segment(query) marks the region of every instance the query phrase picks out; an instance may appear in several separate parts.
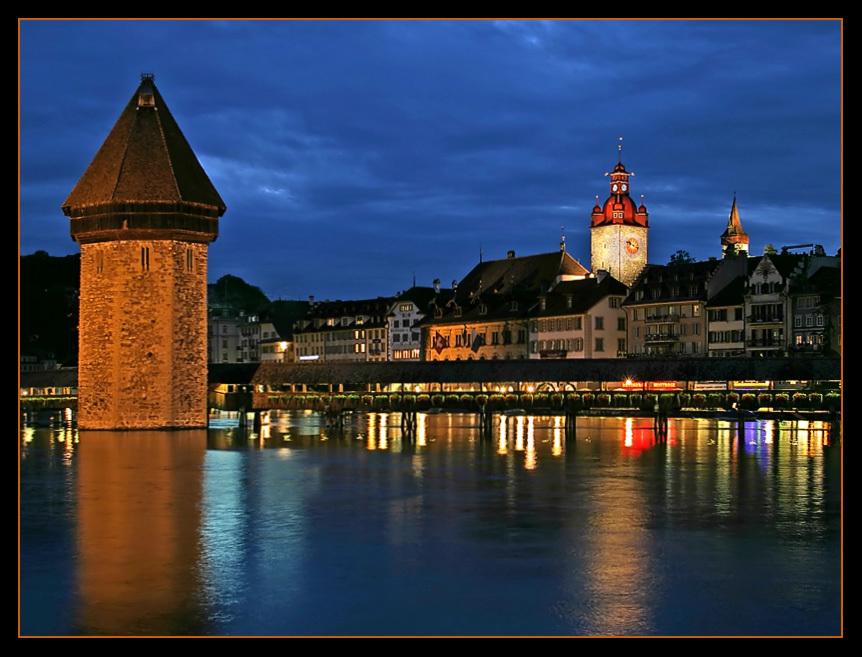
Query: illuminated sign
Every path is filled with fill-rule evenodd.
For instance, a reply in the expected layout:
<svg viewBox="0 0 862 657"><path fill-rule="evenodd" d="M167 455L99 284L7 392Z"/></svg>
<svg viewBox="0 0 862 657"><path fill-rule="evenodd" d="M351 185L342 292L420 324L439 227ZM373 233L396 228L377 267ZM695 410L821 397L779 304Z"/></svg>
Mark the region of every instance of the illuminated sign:
<svg viewBox="0 0 862 657"><path fill-rule="evenodd" d="M650 390L660 390L675 389L679 388L678 382L668 381L657 381L655 382L650 382L648 385Z"/></svg>

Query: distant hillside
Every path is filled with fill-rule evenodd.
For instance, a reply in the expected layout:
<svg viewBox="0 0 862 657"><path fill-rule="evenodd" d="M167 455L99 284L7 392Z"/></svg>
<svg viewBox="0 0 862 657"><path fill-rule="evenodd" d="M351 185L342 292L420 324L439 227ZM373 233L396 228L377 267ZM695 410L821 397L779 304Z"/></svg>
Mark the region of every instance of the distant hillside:
<svg viewBox="0 0 862 657"><path fill-rule="evenodd" d="M65 366L76 366L78 355L78 331L80 279L80 254L54 258L44 251L38 251L33 254L20 257L19 290L19 348L22 354L44 357L51 353L58 363ZM304 313L307 303L299 302L271 302L261 290L232 275L226 275L208 286L209 303L243 310L247 313L271 318L284 330L289 330L293 321Z"/></svg>
<svg viewBox="0 0 862 657"><path fill-rule="evenodd" d="M33 254L20 257L19 290L19 346L21 353L42 356L52 353L59 364L69 366L77 365L78 345L78 300L80 285L80 254L54 258L44 251L38 251Z"/></svg>

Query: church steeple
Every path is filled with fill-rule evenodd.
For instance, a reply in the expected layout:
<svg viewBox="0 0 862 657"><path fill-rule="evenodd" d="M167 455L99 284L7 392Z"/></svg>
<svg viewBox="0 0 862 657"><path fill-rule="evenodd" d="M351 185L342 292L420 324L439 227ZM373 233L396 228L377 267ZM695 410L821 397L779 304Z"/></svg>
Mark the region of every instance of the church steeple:
<svg viewBox="0 0 862 657"><path fill-rule="evenodd" d="M749 237L742 227L738 212L736 196L734 193L731 211L728 220L727 226L721 237L722 258L739 253L743 252L747 254L749 249Z"/></svg>

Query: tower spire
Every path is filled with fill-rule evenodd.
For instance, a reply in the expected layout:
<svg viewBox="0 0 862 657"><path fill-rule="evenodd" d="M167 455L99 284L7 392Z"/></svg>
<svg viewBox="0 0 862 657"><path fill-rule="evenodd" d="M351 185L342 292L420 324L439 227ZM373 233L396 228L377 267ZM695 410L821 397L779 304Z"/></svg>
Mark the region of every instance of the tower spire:
<svg viewBox="0 0 862 657"><path fill-rule="evenodd" d="M747 253L749 245L749 237L741 225L737 204L736 192L734 192L733 201L726 228L721 237L722 257L743 252Z"/></svg>

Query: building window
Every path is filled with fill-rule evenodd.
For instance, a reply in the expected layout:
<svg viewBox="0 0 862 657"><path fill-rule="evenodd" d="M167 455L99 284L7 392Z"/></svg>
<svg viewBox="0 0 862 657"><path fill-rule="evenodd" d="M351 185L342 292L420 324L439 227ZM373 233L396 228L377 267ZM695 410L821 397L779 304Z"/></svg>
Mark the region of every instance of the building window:
<svg viewBox="0 0 862 657"><path fill-rule="evenodd" d="M816 320L816 325L819 327L823 327L824 323L824 317L821 315L817 315Z"/></svg>
<svg viewBox="0 0 862 657"><path fill-rule="evenodd" d="M618 330L621 331L625 331L626 329L626 322L625 318L620 317L619 319L618 317Z"/></svg>
<svg viewBox="0 0 862 657"><path fill-rule="evenodd" d="M621 338L619 339L618 340L618 349L617 349L620 354L625 354L626 352L626 340Z"/></svg>
<svg viewBox="0 0 862 657"><path fill-rule="evenodd" d="M600 316L596 316L598 317L595 317L595 329L598 330L603 330L603 320L604 318Z"/></svg>
<svg viewBox="0 0 862 657"><path fill-rule="evenodd" d="M149 247L141 247L141 266L143 271L148 271L150 263L150 251Z"/></svg>
<svg viewBox="0 0 862 657"><path fill-rule="evenodd" d="M603 338L596 338L595 343L595 351L598 352L603 352L604 348L603 342Z"/></svg>
<svg viewBox="0 0 862 657"><path fill-rule="evenodd" d="M620 301L619 298L614 297L610 297L612 298L609 298L609 307L613 309L619 308Z"/></svg>

